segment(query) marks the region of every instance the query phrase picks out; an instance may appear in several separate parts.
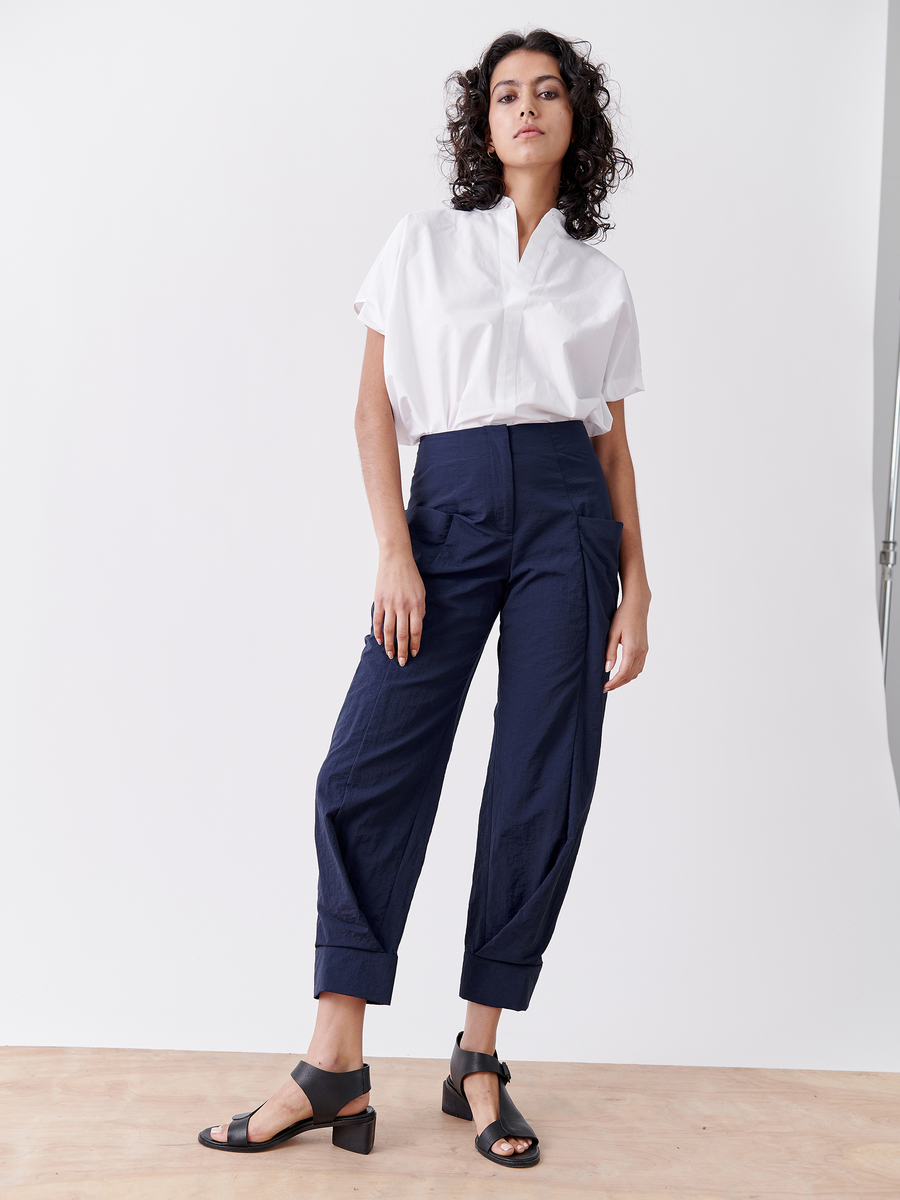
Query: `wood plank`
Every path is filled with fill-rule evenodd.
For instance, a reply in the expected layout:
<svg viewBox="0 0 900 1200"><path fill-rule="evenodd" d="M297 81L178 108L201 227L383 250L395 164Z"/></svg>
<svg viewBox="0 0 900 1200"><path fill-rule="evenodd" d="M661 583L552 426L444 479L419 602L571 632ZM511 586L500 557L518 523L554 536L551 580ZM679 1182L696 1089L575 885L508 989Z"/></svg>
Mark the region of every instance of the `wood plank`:
<svg viewBox="0 0 900 1200"><path fill-rule="evenodd" d="M492 1165L474 1151L474 1127L440 1112L440 1087L447 1070L446 1060L372 1059L373 1104L379 1113L374 1153L361 1157L332 1148L328 1131L306 1134L265 1154L245 1155L212 1152L195 1141L199 1129L260 1103L277 1087L300 1055L65 1048L0 1048L0 1188L6 1200L243 1200L248 1197L377 1200L400 1197L483 1200L487 1197L591 1196L594 1200L640 1200L825 1197L836 1199L900 1197L900 1074L587 1064L511 1063L513 1097L541 1136L543 1162L533 1169L514 1171Z"/></svg>

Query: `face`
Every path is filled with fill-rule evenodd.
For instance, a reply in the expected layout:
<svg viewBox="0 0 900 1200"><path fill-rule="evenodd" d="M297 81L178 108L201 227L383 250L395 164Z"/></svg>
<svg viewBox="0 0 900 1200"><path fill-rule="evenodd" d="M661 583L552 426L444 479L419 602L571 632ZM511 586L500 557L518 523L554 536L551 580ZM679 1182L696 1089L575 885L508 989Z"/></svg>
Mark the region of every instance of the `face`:
<svg viewBox="0 0 900 1200"><path fill-rule="evenodd" d="M573 116L566 87L561 77L558 61L549 55L529 50L516 50L498 61L490 81L490 95L488 145L506 167L548 166L562 161L572 138Z"/></svg>

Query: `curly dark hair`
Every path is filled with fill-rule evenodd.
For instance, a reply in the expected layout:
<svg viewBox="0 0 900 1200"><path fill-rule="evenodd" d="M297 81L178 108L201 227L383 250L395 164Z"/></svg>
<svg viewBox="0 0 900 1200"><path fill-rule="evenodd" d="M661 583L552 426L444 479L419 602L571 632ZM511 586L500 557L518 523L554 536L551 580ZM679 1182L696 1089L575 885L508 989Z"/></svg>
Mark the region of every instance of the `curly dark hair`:
<svg viewBox="0 0 900 1200"><path fill-rule="evenodd" d="M546 53L557 60L573 112L573 140L563 160L557 207L564 213L566 232L575 239L604 238L612 226L602 206L609 193L633 172L633 163L615 144L614 131L607 111L611 99L608 87L608 67L590 62L591 43L582 40L572 41L541 28L523 34L513 31L500 35L485 49L476 67L451 73L444 85L450 95L447 110L448 131L438 142L450 166L451 207L465 211L493 208L505 194L503 164L496 155L488 155L486 141L490 100L489 81L498 62L509 53L521 49Z"/></svg>

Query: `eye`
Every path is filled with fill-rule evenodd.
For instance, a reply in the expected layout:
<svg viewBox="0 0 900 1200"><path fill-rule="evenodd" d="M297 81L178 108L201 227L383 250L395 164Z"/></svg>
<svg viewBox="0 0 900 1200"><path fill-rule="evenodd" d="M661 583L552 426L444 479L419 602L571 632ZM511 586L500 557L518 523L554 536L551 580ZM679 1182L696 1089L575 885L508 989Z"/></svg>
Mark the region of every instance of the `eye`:
<svg viewBox="0 0 900 1200"><path fill-rule="evenodd" d="M515 98L514 94L510 93L511 94L505 94L498 98L498 103L502 103L507 100L510 100Z"/></svg>
<svg viewBox="0 0 900 1200"><path fill-rule="evenodd" d="M557 96L559 94L553 90L545 90L539 94L543 96L548 96L552 98Z"/></svg>

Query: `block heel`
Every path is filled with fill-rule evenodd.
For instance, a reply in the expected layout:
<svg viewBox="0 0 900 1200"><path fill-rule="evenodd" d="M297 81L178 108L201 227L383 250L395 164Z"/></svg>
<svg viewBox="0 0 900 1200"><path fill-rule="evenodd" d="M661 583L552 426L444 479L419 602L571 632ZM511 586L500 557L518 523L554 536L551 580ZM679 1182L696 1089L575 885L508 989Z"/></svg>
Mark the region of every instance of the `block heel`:
<svg viewBox="0 0 900 1200"><path fill-rule="evenodd" d="M508 1091L511 1074L507 1065L499 1061L496 1051L491 1055L484 1053L463 1051L460 1044L462 1036L461 1032L457 1037L450 1059L450 1074L444 1082L442 1108L444 1113L467 1120L472 1120L472 1109L465 1097L465 1079L472 1074L489 1072L498 1075L499 1097L499 1117L479 1133L475 1139L476 1151L493 1163L512 1168L526 1168L536 1165L540 1160L538 1137L511 1100ZM531 1143L527 1150L504 1156L493 1152L492 1147L497 1141L510 1137L529 1139Z"/></svg>
<svg viewBox="0 0 900 1200"><path fill-rule="evenodd" d="M376 1113L371 1106L366 1109L362 1119L355 1117L337 1118L333 1126L332 1135L333 1145L350 1152L367 1155L372 1151L375 1139Z"/></svg>
<svg viewBox="0 0 900 1200"><path fill-rule="evenodd" d="M472 1120L473 1116L470 1105L466 1099L456 1091L449 1077L443 1083L442 1111L446 1114L466 1120Z"/></svg>
<svg viewBox="0 0 900 1200"><path fill-rule="evenodd" d="M376 1112L370 1105L360 1112L341 1117L336 1115L354 1099L369 1093L371 1085L368 1063L358 1070L346 1072L328 1072L301 1061L290 1074L304 1093L314 1114L289 1126L263 1142L249 1142L249 1121L262 1105L251 1111L235 1115L229 1123L225 1143L212 1139L212 1126L200 1132L198 1139L201 1144L217 1150L244 1153L256 1153L269 1150L303 1133L330 1127L334 1146L360 1154L370 1154L374 1144Z"/></svg>

